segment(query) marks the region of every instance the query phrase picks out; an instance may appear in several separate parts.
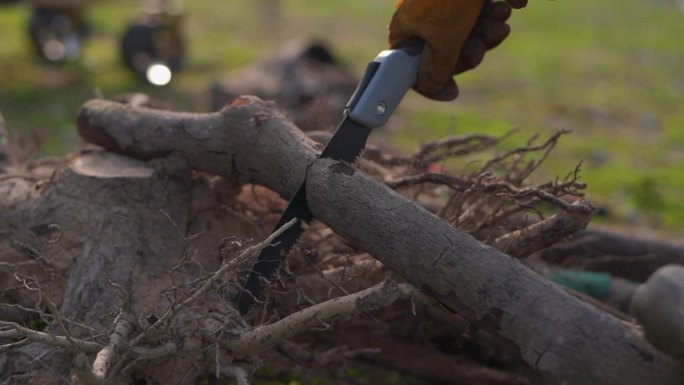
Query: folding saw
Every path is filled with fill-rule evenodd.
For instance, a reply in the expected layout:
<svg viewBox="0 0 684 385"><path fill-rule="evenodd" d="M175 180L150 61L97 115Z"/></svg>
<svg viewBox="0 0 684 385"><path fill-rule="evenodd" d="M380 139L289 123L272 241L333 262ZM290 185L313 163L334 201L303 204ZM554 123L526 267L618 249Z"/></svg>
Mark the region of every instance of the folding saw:
<svg viewBox="0 0 684 385"><path fill-rule="evenodd" d="M329 158L349 163L354 162L364 148L371 129L383 126L395 110L406 93L417 81L420 59L421 45L399 49L382 51L368 66L356 90L346 105L343 120L319 156L319 158ZM255 301L260 296L265 284L277 271L286 256L304 230L303 224L311 221L314 217L307 205L305 179L291 200L277 223L274 231L294 219L299 219L295 224L275 238L273 242L263 248L245 283L236 300L240 314L247 313Z"/></svg>

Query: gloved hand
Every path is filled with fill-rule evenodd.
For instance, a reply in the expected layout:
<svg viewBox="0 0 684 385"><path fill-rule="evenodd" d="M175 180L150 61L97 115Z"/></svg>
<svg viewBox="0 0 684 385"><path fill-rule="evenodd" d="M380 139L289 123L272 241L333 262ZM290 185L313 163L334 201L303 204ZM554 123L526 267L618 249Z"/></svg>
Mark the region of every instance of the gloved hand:
<svg viewBox="0 0 684 385"><path fill-rule="evenodd" d="M454 100L458 95L458 89L452 76L476 67L483 59L486 51L498 45L508 36L510 29L506 22L511 13L511 8L521 8L527 5L527 0L507 0L503 1L481 0L398 0L397 8L390 25L389 43L391 48L400 48L421 40L425 43L416 90L428 98L439 100Z"/></svg>

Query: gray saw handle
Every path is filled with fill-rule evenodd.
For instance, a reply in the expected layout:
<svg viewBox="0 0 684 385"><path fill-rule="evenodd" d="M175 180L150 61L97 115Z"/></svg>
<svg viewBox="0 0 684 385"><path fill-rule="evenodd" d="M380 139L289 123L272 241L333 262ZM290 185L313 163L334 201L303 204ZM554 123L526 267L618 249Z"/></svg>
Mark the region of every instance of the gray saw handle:
<svg viewBox="0 0 684 385"><path fill-rule="evenodd" d="M348 117L357 123L370 128L376 128L384 125L395 110L406 93L417 81L422 44L399 49L382 51L368 66L360 83L347 105L346 110Z"/></svg>

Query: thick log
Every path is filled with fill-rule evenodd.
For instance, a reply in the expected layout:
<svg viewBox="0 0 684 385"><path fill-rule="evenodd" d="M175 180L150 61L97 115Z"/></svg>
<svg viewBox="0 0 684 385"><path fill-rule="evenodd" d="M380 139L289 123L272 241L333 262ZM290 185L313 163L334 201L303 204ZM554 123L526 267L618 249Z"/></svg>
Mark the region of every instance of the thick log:
<svg viewBox="0 0 684 385"><path fill-rule="evenodd" d="M110 149L145 158L177 152L194 168L261 183L287 197L292 195L308 167L307 192L310 206L315 216L401 274L409 281L431 294L445 306L516 345L527 364L544 378L545 384L682 384L684 373L674 360L657 351L642 338L635 328L576 299L505 254L483 244L346 164L328 160L313 161L316 152L311 143L280 115L263 102L249 98L242 98L215 114L176 114L133 108L97 100L86 104L79 117L79 131L85 138Z"/></svg>
<svg viewBox="0 0 684 385"><path fill-rule="evenodd" d="M469 235L461 232L448 223L359 172L349 165L324 158L310 165L307 181L307 194L309 205L315 216L329 225L333 230L367 251L415 285L430 293L445 306L517 345L524 360L550 384L681 384L684 374L673 359L657 351L631 326L580 301L527 268L517 260L479 242Z"/></svg>
<svg viewBox="0 0 684 385"><path fill-rule="evenodd" d="M286 197L292 196L305 176L306 166L316 157L316 145L290 122L274 105L252 97L243 97L235 100L219 112L206 114L181 113L141 108L103 100L91 100L83 106L77 120L78 133L88 141L127 155L143 159L159 158L174 153L180 154L192 168L218 175L231 177L241 182L252 182L266 186Z"/></svg>

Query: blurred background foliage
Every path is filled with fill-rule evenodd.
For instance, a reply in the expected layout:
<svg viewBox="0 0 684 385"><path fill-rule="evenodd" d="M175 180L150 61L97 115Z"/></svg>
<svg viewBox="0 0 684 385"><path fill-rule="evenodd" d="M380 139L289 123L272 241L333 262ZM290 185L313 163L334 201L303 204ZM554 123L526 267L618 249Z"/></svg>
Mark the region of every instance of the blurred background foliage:
<svg viewBox="0 0 684 385"><path fill-rule="evenodd" d="M538 177L549 179L565 175L582 161L582 179L589 184L588 198L609 208L608 222L621 225L638 225L653 231L677 231L684 218L684 107L684 8L679 0L532 0L526 9L516 12L511 20L513 32L504 45L489 53L478 70L459 76L462 96L454 103L435 103L410 94L394 121L395 128L374 139L387 140L406 152L416 148L420 143L448 135L477 132L500 135L514 128L519 132L507 141L511 147L524 143L531 134L540 133L544 138L555 129L568 128L575 133L564 137ZM63 66L45 65L35 58L26 32L30 6L22 4L0 7L0 109L16 136L43 135L47 138L37 155L65 154L80 144L74 129L74 117L83 101L98 96L109 97L128 92L145 92L154 98L171 101L175 109L200 112L209 110L208 90L212 82L245 66L295 37L317 37L329 42L340 60L360 75L366 62L386 46L386 28L393 10L393 0L356 0L334 1L304 0L235 0L228 2L197 0L183 2L187 58L183 71L167 86L161 88L148 85L122 67L118 44L127 25L141 13L141 1L92 1L86 12L91 33L79 62ZM267 2L280 2L281 12L278 22L267 21L260 9Z"/></svg>

